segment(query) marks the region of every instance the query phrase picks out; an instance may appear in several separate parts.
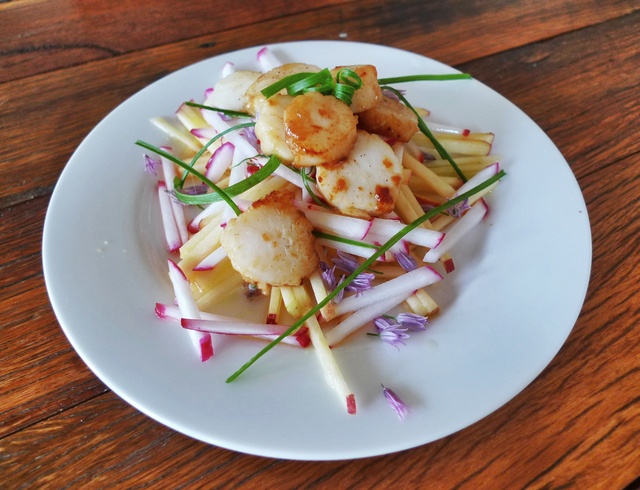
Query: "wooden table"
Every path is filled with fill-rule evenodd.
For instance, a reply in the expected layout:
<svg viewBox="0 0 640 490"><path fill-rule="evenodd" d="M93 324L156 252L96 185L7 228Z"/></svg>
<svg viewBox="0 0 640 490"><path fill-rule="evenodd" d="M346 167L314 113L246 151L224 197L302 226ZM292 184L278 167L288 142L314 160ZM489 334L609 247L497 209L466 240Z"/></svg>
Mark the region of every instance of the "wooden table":
<svg viewBox="0 0 640 490"><path fill-rule="evenodd" d="M640 476L640 189L640 35L640 2L632 0L467 1L435 2L413 1L291 0L194 2L159 0L98 1L9 0L0 3L0 131L3 151L0 160L0 317L0 488L74 487L341 488L624 488ZM42 225L53 187L69 156L94 125L129 95L180 67L227 51L274 42L306 39L343 39L384 44L417 52L469 72L523 109L548 133L569 162L587 201L593 236L593 272L584 307L567 343L543 374L507 405L473 426L423 447L381 457L331 462L299 462L248 456L195 441L161 425L131 407L103 385L79 359L61 331L47 298L41 264Z"/></svg>

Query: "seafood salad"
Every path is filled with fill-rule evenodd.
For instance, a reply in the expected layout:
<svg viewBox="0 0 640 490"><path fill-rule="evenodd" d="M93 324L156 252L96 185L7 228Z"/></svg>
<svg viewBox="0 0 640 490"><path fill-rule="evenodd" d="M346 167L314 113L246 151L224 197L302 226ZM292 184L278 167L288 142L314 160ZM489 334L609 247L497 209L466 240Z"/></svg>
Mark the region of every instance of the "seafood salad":
<svg viewBox="0 0 640 490"><path fill-rule="evenodd" d="M436 316L440 309L429 289L455 271L454 246L482 221L489 207L483 198L505 175L491 151L494 134L443 125L431 120L428 108L414 107L394 84L440 79L434 76L381 79L373 64L321 67L303 63L283 63L266 47L257 53L258 70L239 69L227 62L217 82L196 103L193 99L179 106L174 117L157 117L151 121L164 132L169 143L163 147L140 141L136 143L150 152L144 156L147 169L157 176L158 200L169 258L168 265L175 303L156 303L156 314L186 330L203 362L214 357L216 335L232 335L246 342L248 337L263 343L258 353L227 379L232 381L273 348L314 348L330 389L337 393L348 413L356 413L356 396L331 351L358 334L398 348ZM242 295L248 309L258 309L262 322L221 315L219 307L233 294ZM407 410L395 393L384 387L386 397L403 413Z"/></svg>

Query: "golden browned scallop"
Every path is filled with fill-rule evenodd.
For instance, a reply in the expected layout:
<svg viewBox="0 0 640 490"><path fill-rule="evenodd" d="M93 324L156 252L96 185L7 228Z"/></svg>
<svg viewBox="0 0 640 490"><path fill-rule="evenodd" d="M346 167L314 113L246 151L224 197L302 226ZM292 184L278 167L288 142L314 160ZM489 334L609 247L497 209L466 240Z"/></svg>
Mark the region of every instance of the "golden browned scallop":
<svg viewBox="0 0 640 490"><path fill-rule="evenodd" d="M392 148L378 136L359 130L357 141L352 151L346 160L335 164L320 166L316 168L316 179L318 190L330 204L344 214L358 217L381 216L393 210L399 193L399 187L402 180L402 166Z"/></svg>
<svg viewBox="0 0 640 490"><path fill-rule="evenodd" d="M248 282L257 284L260 289L265 290L267 286L296 286L302 283L303 278L310 276L320 263L315 247L315 238L312 233L313 226L303 214L292 206L294 194L289 190L281 190L273 192L256 202L242 214L228 222L222 233L221 244L228 256L234 269Z"/></svg>
<svg viewBox="0 0 640 490"><path fill-rule="evenodd" d="M301 63L287 63L273 69L259 76L254 83L250 85L246 92L247 103L244 110L255 116L257 109L257 105L265 98L260 91L274 83L290 75L298 73L313 73L321 71L318 66Z"/></svg>
<svg viewBox="0 0 640 490"><path fill-rule="evenodd" d="M291 103L294 98L293 96L277 94L269 98L261 100L257 105L255 132L257 137L260 142L261 150L265 155L275 155L284 163L291 164L294 158L292 152L286 142L285 134L284 113L286 107Z"/></svg>
<svg viewBox="0 0 640 490"><path fill-rule="evenodd" d="M377 106L362 112L358 113L358 127L370 133L374 133L401 142L408 142L411 138L418 130L418 121L417 117L412 110L402 103L391 98L383 96Z"/></svg>
<svg viewBox="0 0 640 490"><path fill-rule="evenodd" d="M260 72L244 70L240 70L234 72L217 82L212 93L207 99L207 104L219 108L237 111L244 111L248 100L246 94L247 89L261 76Z"/></svg>
<svg viewBox="0 0 640 490"><path fill-rule="evenodd" d="M357 65L353 66L340 66L335 68L331 71L334 78L340 69L348 68L356 72L363 82L362 86L358 89L354 93L350 107L353 113L359 113L377 106L382 96L382 91L378 83L377 69L372 65Z"/></svg>
<svg viewBox="0 0 640 490"><path fill-rule="evenodd" d="M346 157L354 146L357 136L357 118L346 104L332 96L326 96L316 92L309 92L298 96L285 108L284 115L285 134L286 142L293 155L293 164L298 167L304 167L320 165L336 162Z"/></svg>

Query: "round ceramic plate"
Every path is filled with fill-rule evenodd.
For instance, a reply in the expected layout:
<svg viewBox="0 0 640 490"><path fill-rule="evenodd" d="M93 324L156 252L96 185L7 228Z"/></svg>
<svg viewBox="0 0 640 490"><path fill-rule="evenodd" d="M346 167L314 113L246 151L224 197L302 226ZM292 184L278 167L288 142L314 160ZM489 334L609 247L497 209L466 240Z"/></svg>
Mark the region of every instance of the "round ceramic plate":
<svg viewBox="0 0 640 490"><path fill-rule="evenodd" d="M584 299L590 273L591 237L584 199L566 161L542 130L514 105L478 81L416 82L403 86L411 103L430 109L433 121L496 134L494 148L507 175L488 199L491 213L454 252L457 270L430 290L443 309L424 333L415 334L399 349L362 333L333 352L358 402L358 415L347 415L344 404L326 384L313 350L278 346L231 384L224 381L263 346L253 340L215 339L216 356L201 364L185 332L154 316L154 303L173 301L153 180L145 173L141 149L133 144L138 139L161 145L164 137L149 121L154 116L171 116L183 101L200 98L217 81L224 63L231 60L239 68L257 68L255 47L208 59L171 74L134 95L109 114L83 141L64 169L52 197L44 225L43 256L46 285L58 320L73 347L97 376L124 400L162 424L202 441L241 452L272 457L306 460L350 459L384 454L419 446L451 434L478 421L506 403L538 376L560 349L576 321ZM309 41L273 45L269 47L283 62L298 61L325 67L353 64L374 64L382 77L427 73L454 73L452 68L419 55L387 47L347 42ZM401 422L382 395L381 383L395 391L409 406L410 414Z"/></svg>

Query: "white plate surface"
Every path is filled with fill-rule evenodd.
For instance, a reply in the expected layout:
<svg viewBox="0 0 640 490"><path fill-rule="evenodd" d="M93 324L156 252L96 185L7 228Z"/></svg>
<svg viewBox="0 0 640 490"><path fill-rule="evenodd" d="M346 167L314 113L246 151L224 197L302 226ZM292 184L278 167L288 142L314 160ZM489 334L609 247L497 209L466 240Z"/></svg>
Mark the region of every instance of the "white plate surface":
<svg viewBox="0 0 640 490"><path fill-rule="evenodd" d="M46 285L57 317L71 344L94 373L121 398L157 421L194 438L237 451L271 457L310 460L348 459L385 454L421 445L454 433L485 417L517 395L548 365L570 333L583 303L590 274L591 238L585 202L567 162L542 130L517 107L478 81L418 82L405 85L410 102L431 109L434 121L497 134L494 149L508 174L490 197L491 214L455 252L457 270L432 290L443 310L425 332L413 335L400 350L362 334L334 352L357 399L358 415L348 415L334 393L325 384L313 351L278 346L231 385L224 380L262 347L254 341L217 340L215 358L200 364L185 333L154 317L155 301L172 301L152 180L143 170L142 150L134 144L136 138L162 145L164 137L148 122L153 116L171 116L182 101L199 97L216 82L224 62L233 61L237 68L255 68L256 47L205 60L162 78L121 104L86 137L66 166L53 193L44 227L43 256ZM424 73L452 73L454 69L419 55L387 47L336 41L307 41L269 46L284 61L299 61L324 66L373 63L382 77ZM381 383L395 390L410 407L410 415L401 422L382 396Z"/></svg>

